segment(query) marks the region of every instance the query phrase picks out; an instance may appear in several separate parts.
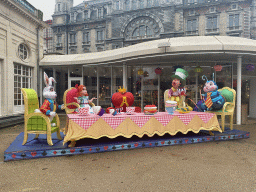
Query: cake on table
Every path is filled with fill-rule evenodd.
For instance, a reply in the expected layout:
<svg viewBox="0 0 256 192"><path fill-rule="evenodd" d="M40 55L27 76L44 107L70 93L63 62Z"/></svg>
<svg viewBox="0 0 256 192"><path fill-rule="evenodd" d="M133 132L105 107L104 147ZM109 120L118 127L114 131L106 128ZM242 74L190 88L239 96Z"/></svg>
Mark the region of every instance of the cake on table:
<svg viewBox="0 0 256 192"><path fill-rule="evenodd" d="M144 108L144 114L149 115L153 115L157 113L157 107L154 105L146 105Z"/></svg>

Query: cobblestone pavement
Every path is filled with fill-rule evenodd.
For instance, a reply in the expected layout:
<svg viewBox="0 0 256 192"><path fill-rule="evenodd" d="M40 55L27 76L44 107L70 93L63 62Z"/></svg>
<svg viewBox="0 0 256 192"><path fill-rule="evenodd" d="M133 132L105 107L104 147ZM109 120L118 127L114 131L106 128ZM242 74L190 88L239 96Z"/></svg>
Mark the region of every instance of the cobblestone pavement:
<svg viewBox="0 0 256 192"><path fill-rule="evenodd" d="M65 191L69 192L86 191L126 191L184 191L233 191L256 191L256 121L252 120L248 120L247 124L238 126L234 124L234 129L244 130L250 132L250 138L246 139L185 145L128 150L72 156L68 156L28 160L8 162L3 162L4 158L4 152L20 132L23 132L23 125L0 129L0 137L1 141L0 146L0 168L1 172L0 179L0 191ZM61 127L65 127L65 115L60 115Z"/></svg>

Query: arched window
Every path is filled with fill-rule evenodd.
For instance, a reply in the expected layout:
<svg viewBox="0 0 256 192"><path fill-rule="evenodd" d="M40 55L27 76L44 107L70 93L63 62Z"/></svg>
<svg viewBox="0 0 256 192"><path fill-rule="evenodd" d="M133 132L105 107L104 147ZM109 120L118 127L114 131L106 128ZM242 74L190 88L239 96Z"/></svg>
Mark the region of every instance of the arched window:
<svg viewBox="0 0 256 192"><path fill-rule="evenodd" d="M135 39L139 38L140 39L145 39L155 37L159 37L161 31L158 22L153 19L149 17L147 17L143 16L145 17L139 17L131 21L126 27L124 33L124 37L127 39Z"/></svg>
<svg viewBox="0 0 256 192"><path fill-rule="evenodd" d="M152 36L153 34L151 29L147 26L146 29L146 36Z"/></svg>
<svg viewBox="0 0 256 192"><path fill-rule="evenodd" d="M146 30L146 26L144 25L140 26L139 27L139 36L145 36L146 34L145 35Z"/></svg>
<svg viewBox="0 0 256 192"><path fill-rule="evenodd" d="M139 34L139 28L136 28L133 32L132 37L137 37Z"/></svg>
<svg viewBox="0 0 256 192"><path fill-rule="evenodd" d="M26 45L22 44L20 44L18 48L18 53L19 57L23 60L26 60L28 57L28 49Z"/></svg>

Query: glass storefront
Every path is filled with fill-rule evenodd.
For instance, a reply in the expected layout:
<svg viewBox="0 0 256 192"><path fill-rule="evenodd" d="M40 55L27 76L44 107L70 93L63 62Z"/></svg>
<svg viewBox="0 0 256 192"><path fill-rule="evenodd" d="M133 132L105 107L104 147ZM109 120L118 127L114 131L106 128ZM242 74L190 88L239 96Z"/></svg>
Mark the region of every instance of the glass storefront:
<svg viewBox="0 0 256 192"><path fill-rule="evenodd" d="M206 76L208 80L212 80L214 78L219 88L228 87L237 89L237 67L236 63L207 63L200 66L199 64L181 65L156 65L152 66L140 65L127 65L127 91L132 93L134 96L134 106L143 108L146 105L156 105L159 109L159 111L164 111L164 91L172 87L172 76L178 67L185 69L189 74L185 82L182 82L181 87L187 86L187 103L191 106L200 100L200 89L202 91L205 82L202 78L202 74ZM108 107L112 106L111 97L121 87L123 87L123 79L124 77L122 65L116 66L107 65L105 66L87 66L69 67L70 74L68 75L67 69L61 71L56 68L56 81L57 79L56 89L58 96L58 103L62 103L62 96L68 88L68 84L73 79L75 83L76 78L81 78L80 83L86 85L90 99L91 98L98 97L98 99L93 101L96 105L100 105L105 109ZM250 102L253 102L252 93L256 92L256 71L252 68L247 67L248 64L242 64L242 109L245 105L246 114L249 114L249 110ZM214 66L216 65L222 65L222 71L215 71ZM49 77L53 76L53 70L44 70L48 75ZM161 71L161 74L156 74L155 69L160 67ZM199 65L202 70L201 72L196 72L196 69ZM142 69L142 74L137 73ZM74 83L70 86L74 87Z"/></svg>

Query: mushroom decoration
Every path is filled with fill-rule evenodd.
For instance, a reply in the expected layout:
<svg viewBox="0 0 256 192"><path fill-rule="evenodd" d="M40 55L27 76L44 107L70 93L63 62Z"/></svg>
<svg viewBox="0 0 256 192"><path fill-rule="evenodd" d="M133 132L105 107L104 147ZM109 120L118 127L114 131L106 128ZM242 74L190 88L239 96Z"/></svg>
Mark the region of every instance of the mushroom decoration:
<svg viewBox="0 0 256 192"><path fill-rule="evenodd" d="M160 75L162 73L162 69L159 67L155 69L155 73L158 75Z"/></svg>
<svg viewBox="0 0 256 192"><path fill-rule="evenodd" d="M111 100L113 104L115 107L116 108L123 108L122 112L126 112L126 107L132 106L134 102L134 97L132 93L130 92L126 92L126 89L125 88L121 88L117 90L119 91L115 93L114 93L111 98Z"/></svg>
<svg viewBox="0 0 256 192"><path fill-rule="evenodd" d="M214 67L215 71L221 71L222 70L222 66L220 65L215 65Z"/></svg>

